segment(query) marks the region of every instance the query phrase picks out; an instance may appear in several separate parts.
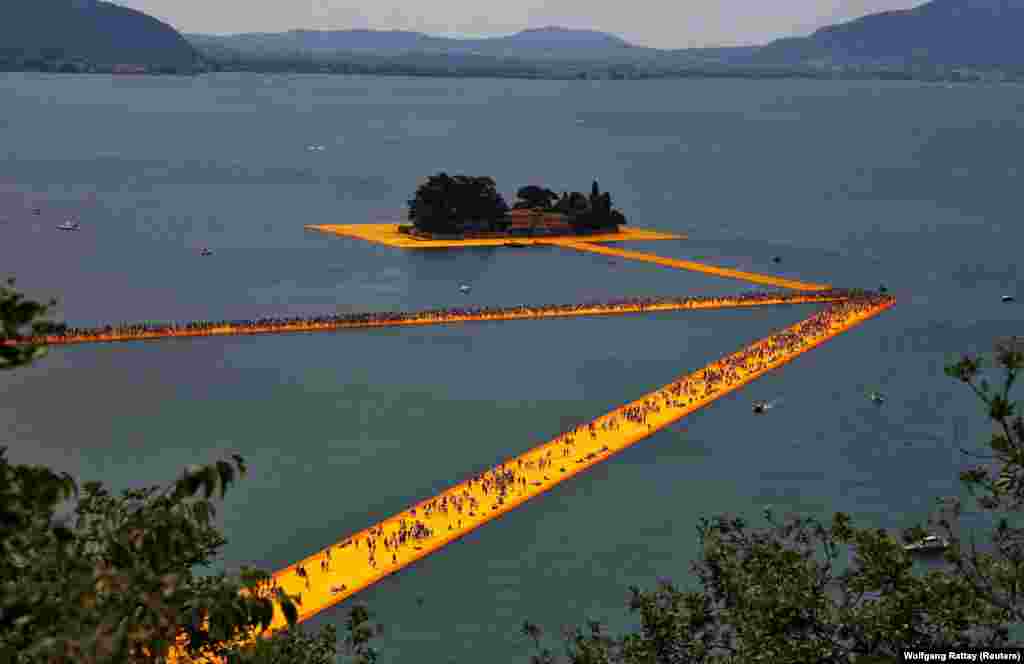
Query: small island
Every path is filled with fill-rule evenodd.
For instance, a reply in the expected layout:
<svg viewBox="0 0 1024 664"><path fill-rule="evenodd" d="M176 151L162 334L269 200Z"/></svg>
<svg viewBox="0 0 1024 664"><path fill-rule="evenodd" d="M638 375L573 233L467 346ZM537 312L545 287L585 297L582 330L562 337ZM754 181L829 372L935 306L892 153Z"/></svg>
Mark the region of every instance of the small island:
<svg viewBox="0 0 1024 664"><path fill-rule="evenodd" d="M613 207L611 194L601 191L597 182L593 182L589 196L579 192L564 192L560 195L543 186L529 185L519 188L511 208L497 190L494 179L486 176L449 175L443 172L425 179L408 202L407 223L307 224L306 229L354 238L403 249L432 249L458 247L516 247L557 244L563 246L599 242L666 240L686 239L683 235L627 226L626 215Z"/></svg>
<svg viewBox="0 0 1024 664"><path fill-rule="evenodd" d="M484 176L448 175L443 172L429 178L417 189L413 198L408 201L408 219L412 224L399 226L399 232L427 240L454 240L602 234L615 233L628 222L622 213L612 207L612 199L608 192L602 193L596 180L592 183L591 194L587 196L580 192L564 192L560 195L545 187L534 185L522 186L516 193L517 198L511 209L497 189L494 179Z"/></svg>

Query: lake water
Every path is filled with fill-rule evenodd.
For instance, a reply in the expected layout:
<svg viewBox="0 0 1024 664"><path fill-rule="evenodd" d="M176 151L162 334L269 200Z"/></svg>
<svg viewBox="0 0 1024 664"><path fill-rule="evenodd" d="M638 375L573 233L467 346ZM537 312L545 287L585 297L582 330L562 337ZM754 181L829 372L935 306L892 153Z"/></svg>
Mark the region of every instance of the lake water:
<svg viewBox="0 0 1024 664"><path fill-rule="evenodd" d="M585 191L595 177L636 226L690 233L689 241L630 243L638 249L853 287L889 286L897 307L360 595L386 626L382 662L525 662L529 647L517 630L526 617L553 631L594 618L621 630L633 623L624 606L629 584L651 587L659 575L687 583L699 517L729 512L755 517L765 505L821 515L844 509L871 526L902 527L925 518L935 497L957 492L957 472L966 464L956 448L983 440L990 430L969 390L942 375L942 367L965 351L988 351L996 337L1022 332L1022 304L1002 304L1001 294L1023 296L1020 265L1024 88L877 82L755 81L529 81L237 75L167 78L3 74L0 89L0 270L37 298L57 296L69 324L423 308L464 304L566 303L597 297L731 293L753 285L549 248L408 252L304 231L303 225L397 219L421 178L439 171L492 175L508 199L522 183ZM809 306L304 335L190 340L60 349L31 369L0 376L0 426L14 462L48 464L84 480L101 478L116 489L170 481L184 465L239 451L252 470L221 508L226 565L282 566L451 484L809 314ZM781 405L762 418L750 415L751 400L780 398ZM60 233L52 227L71 216L81 219L82 233ZM345 603L308 623L344 620ZM881 408L865 397L876 388L889 397Z"/></svg>

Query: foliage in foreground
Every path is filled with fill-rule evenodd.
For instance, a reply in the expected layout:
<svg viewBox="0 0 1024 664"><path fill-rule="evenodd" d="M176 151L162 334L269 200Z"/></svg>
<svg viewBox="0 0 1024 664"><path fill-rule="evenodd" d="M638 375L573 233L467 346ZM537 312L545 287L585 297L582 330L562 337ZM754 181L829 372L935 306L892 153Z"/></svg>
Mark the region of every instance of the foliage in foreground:
<svg viewBox="0 0 1024 664"><path fill-rule="evenodd" d="M50 300L46 305L27 299L15 289L16 282L14 278L9 278L5 284L0 284L0 341L46 334L58 326L45 318L56 304L56 300ZM0 343L0 370L9 370L24 366L46 355L47 347L28 344L4 345Z"/></svg>
<svg viewBox="0 0 1024 664"><path fill-rule="evenodd" d="M261 664L329 664L335 662L337 636L330 625L317 635L307 635L294 627L300 599L272 586L269 573L244 567L239 575L197 574L193 570L211 567L226 541L214 524L216 494L223 500L230 486L247 471L239 455L210 465L189 467L169 486L126 491L115 497L98 482L85 482L80 489L68 473L58 474L45 467L10 464L6 447L0 447L0 661L17 663L84 664L161 661L179 636L195 662L211 656L231 656L229 661ZM29 326L37 333L53 324L43 319L51 307L26 300L10 282L0 292L0 341L22 337ZM365 608L355 606L351 613L345 651L359 662L373 662L377 656L367 642L373 634ZM39 346L0 346L3 368L23 367L43 355ZM264 630L271 620L276 603L288 620L290 628L242 649L236 644L254 630Z"/></svg>
<svg viewBox="0 0 1024 664"><path fill-rule="evenodd" d="M665 579L653 590L631 589L630 609L640 616L639 631L612 637L597 621L565 632L565 659L542 647L540 627L525 621L522 632L536 644L535 664L667 664L763 662L832 663L892 661L903 648L934 650L1009 644L1009 628L1024 623L1024 531L1012 524L1024 505L1024 424L1009 396L1024 358L1014 342L998 350L995 364L1005 375L995 390L984 375L986 364L967 356L946 371L975 391L996 427L984 463L961 474L961 480L977 495L979 508L996 520L988 548L960 536L960 502L947 499L930 525L950 538L946 569L919 574L901 544L884 531L855 527L847 515L837 513L829 524L793 516L780 521L766 512L767 528L754 529L741 519L720 517L699 523L700 557L692 568L701 590L686 592ZM194 662L219 653L240 664L328 664L336 660L337 634L330 625L314 636L295 628L297 599L271 586L268 574L246 567L238 577L193 574L193 567L210 566L226 541L213 524L215 494L223 495L246 468L241 457L189 468L170 486L127 491L115 498L97 482L86 482L80 491L71 477L43 467L11 465L0 448L0 661L64 663L159 662L177 636L183 635ZM8 284L0 293L0 340L20 338L22 328L46 329L48 306L27 301ZM372 663L378 658L369 642L378 632L365 608L351 609L343 651L357 662ZM268 624L275 602L290 620L288 630L239 648L239 638ZM27 365L41 355L39 348L25 344L0 354L4 369ZM925 529L916 527L904 533L904 543L921 538ZM61 507L70 505L73 512L61 517Z"/></svg>
<svg viewBox="0 0 1024 664"><path fill-rule="evenodd" d="M956 648L1019 645L1010 643L1009 629L1024 623L1024 530L1011 525L1024 504L1024 423L1009 395L1024 360L1014 340L996 351L994 365L969 356L948 367L945 373L969 386L981 400L996 430L987 445L993 454L983 456L964 451L987 462L962 473L960 478L977 498L979 508L996 522L988 546L978 546L973 535L965 538L958 525L962 507L957 499L941 499L929 526L949 539L944 568L921 574L902 545L919 539L927 532L920 526L906 530L901 543L882 530L855 527L849 516L838 512L829 525L811 518L789 517L780 521L767 511L767 527L756 529L737 517L703 520L698 528L700 557L692 569L701 589L684 592L665 579L653 590L631 589L630 609L641 619L638 632L612 637L599 622L564 632L565 658L543 647L541 627L526 620L521 633L535 642L534 664L669 664L775 662L802 664L899 661L901 649L946 652ZM997 389L983 375L986 365L1004 373Z"/></svg>

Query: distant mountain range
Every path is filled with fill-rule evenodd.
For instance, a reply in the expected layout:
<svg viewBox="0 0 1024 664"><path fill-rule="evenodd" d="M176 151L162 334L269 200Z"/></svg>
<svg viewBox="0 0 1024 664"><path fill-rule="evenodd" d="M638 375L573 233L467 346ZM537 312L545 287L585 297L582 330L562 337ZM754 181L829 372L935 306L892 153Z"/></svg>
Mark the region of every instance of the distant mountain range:
<svg viewBox="0 0 1024 664"><path fill-rule="evenodd" d="M170 26L144 13L99 0L1 0L0 5L0 62L23 62L36 60L86 62L101 66L128 65L145 65L150 67L186 70L195 64L198 54L188 41Z"/></svg>
<svg viewBox="0 0 1024 664"><path fill-rule="evenodd" d="M1 0L0 5L0 69L43 68L76 71L82 61L97 65L145 65L147 69L185 71L200 63L204 68L281 71L336 71L350 73L410 73L416 75L521 75L533 77L588 77L593 74L622 78L703 74L779 75L787 71L831 71L837 68L888 67L918 72L923 68L963 67L998 68L1024 75L1024 0L935 0L911 9L883 12L817 30L810 36L783 38L761 46L684 49L657 49L637 46L609 33L551 26L527 30L508 36L478 39L453 39L409 31L344 30L322 31L310 30L226 35L180 34L170 26L143 13L98 0Z"/></svg>
<svg viewBox="0 0 1024 664"><path fill-rule="evenodd" d="M407 31L342 30L334 31L295 30L281 33L252 33L220 36L193 34L185 35L202 53L219 54L231 53L264 57L275 55L323 57L349 55L388 57L419 55L477 56L551 62L559 61L660 64L671 67L713 63L746 66L774 65L785 66L861 65L866 64L907 65L1024 66L1024 0L934 0L913 9L876 13L845 23L823 27L809 36L784 38L761 46L664 50L633 45L614 35L595 31L549 27L526 30L509 36L480 39L454 39Z"/></svg>
<svg viewBox="0 0 1024 664"><path fill-rule="evenodd" d="M821 28L808 37L781 39L762 47L749 57L751 62L792 64L803 63L841 64L884 63L978 66L1024 66L1024 0L934 0L912 9L871 14L846 23Z"/></svg>
<svg viewBox="0 0 1024 664"><path fill-rule="evenodd" d="M187 34L186 38L201 50L213 48L252 54L302 54L321 55L342 53L379 56L400 56L412 54L437 55L470 55L506 58L544 58L590 60L610 58L616 60L634 60L645 55L656 55L659 51L633 46L617 36L590 30L576 30L558 27L547 27L527 30L509 36L478 39L459 39L433 36L411 31L342 30L332 31L296 30L280 33L247 33L222 36L195 34Z"/></svg>

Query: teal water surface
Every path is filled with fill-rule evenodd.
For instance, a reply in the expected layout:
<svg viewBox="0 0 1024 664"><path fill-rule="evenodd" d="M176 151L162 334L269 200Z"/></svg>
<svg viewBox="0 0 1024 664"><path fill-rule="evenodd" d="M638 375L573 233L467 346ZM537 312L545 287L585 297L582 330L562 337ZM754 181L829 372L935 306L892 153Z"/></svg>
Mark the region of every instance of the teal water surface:
<svg viewBox="0 0 1024 664"><path fill-rule="evenodd" d="M709 80L581 82L235 75L169 78L5 74L0 97L0 269L36 297L58 296L68 323L290 315L453 306L568 302L625 296L731 293L757 286L552 248L409 252L303 231L303 224L396 220L421 177L440 171L493 175L507 196L527 182L584 191L595 177L636 226L690 233L686 241L630 243L631 248L847 286L888 286L899 300L895 308L362 594L388 629L381 641L384 662L525 662L528 648L517 627L528 617L551 631L592 618L627 627L626 587L669 576L687 584L698 518L728 511L755 517L765 505L823 515L839 508L882 528L923 520L935 497L958 491L956 476L965 463L956 448L984 439L988 429L970 393L941 372L962 351L987 351L996 337L1021 332L1021 305L1000 303L1000 295L1021 293L1019 204L1024 90L1014 86L940 86L915 83ZM38 366L0 378L0 426L14 462L49 464L83 479L101 478L117 489L170 480L184 465L239 451L250 461L252 475L230 494L219 515L228 538L224 565L282 566L494 463L813 312L804 305L748 311L723 311L78 347L56 350ZM767 417L750 415L754 399L782 399ZM60 233L52 228L69 216L82 221L81 233ZM346 603L310 621L342 623ZM880 409L864 397L877 388L889 397Z"/></svg>

